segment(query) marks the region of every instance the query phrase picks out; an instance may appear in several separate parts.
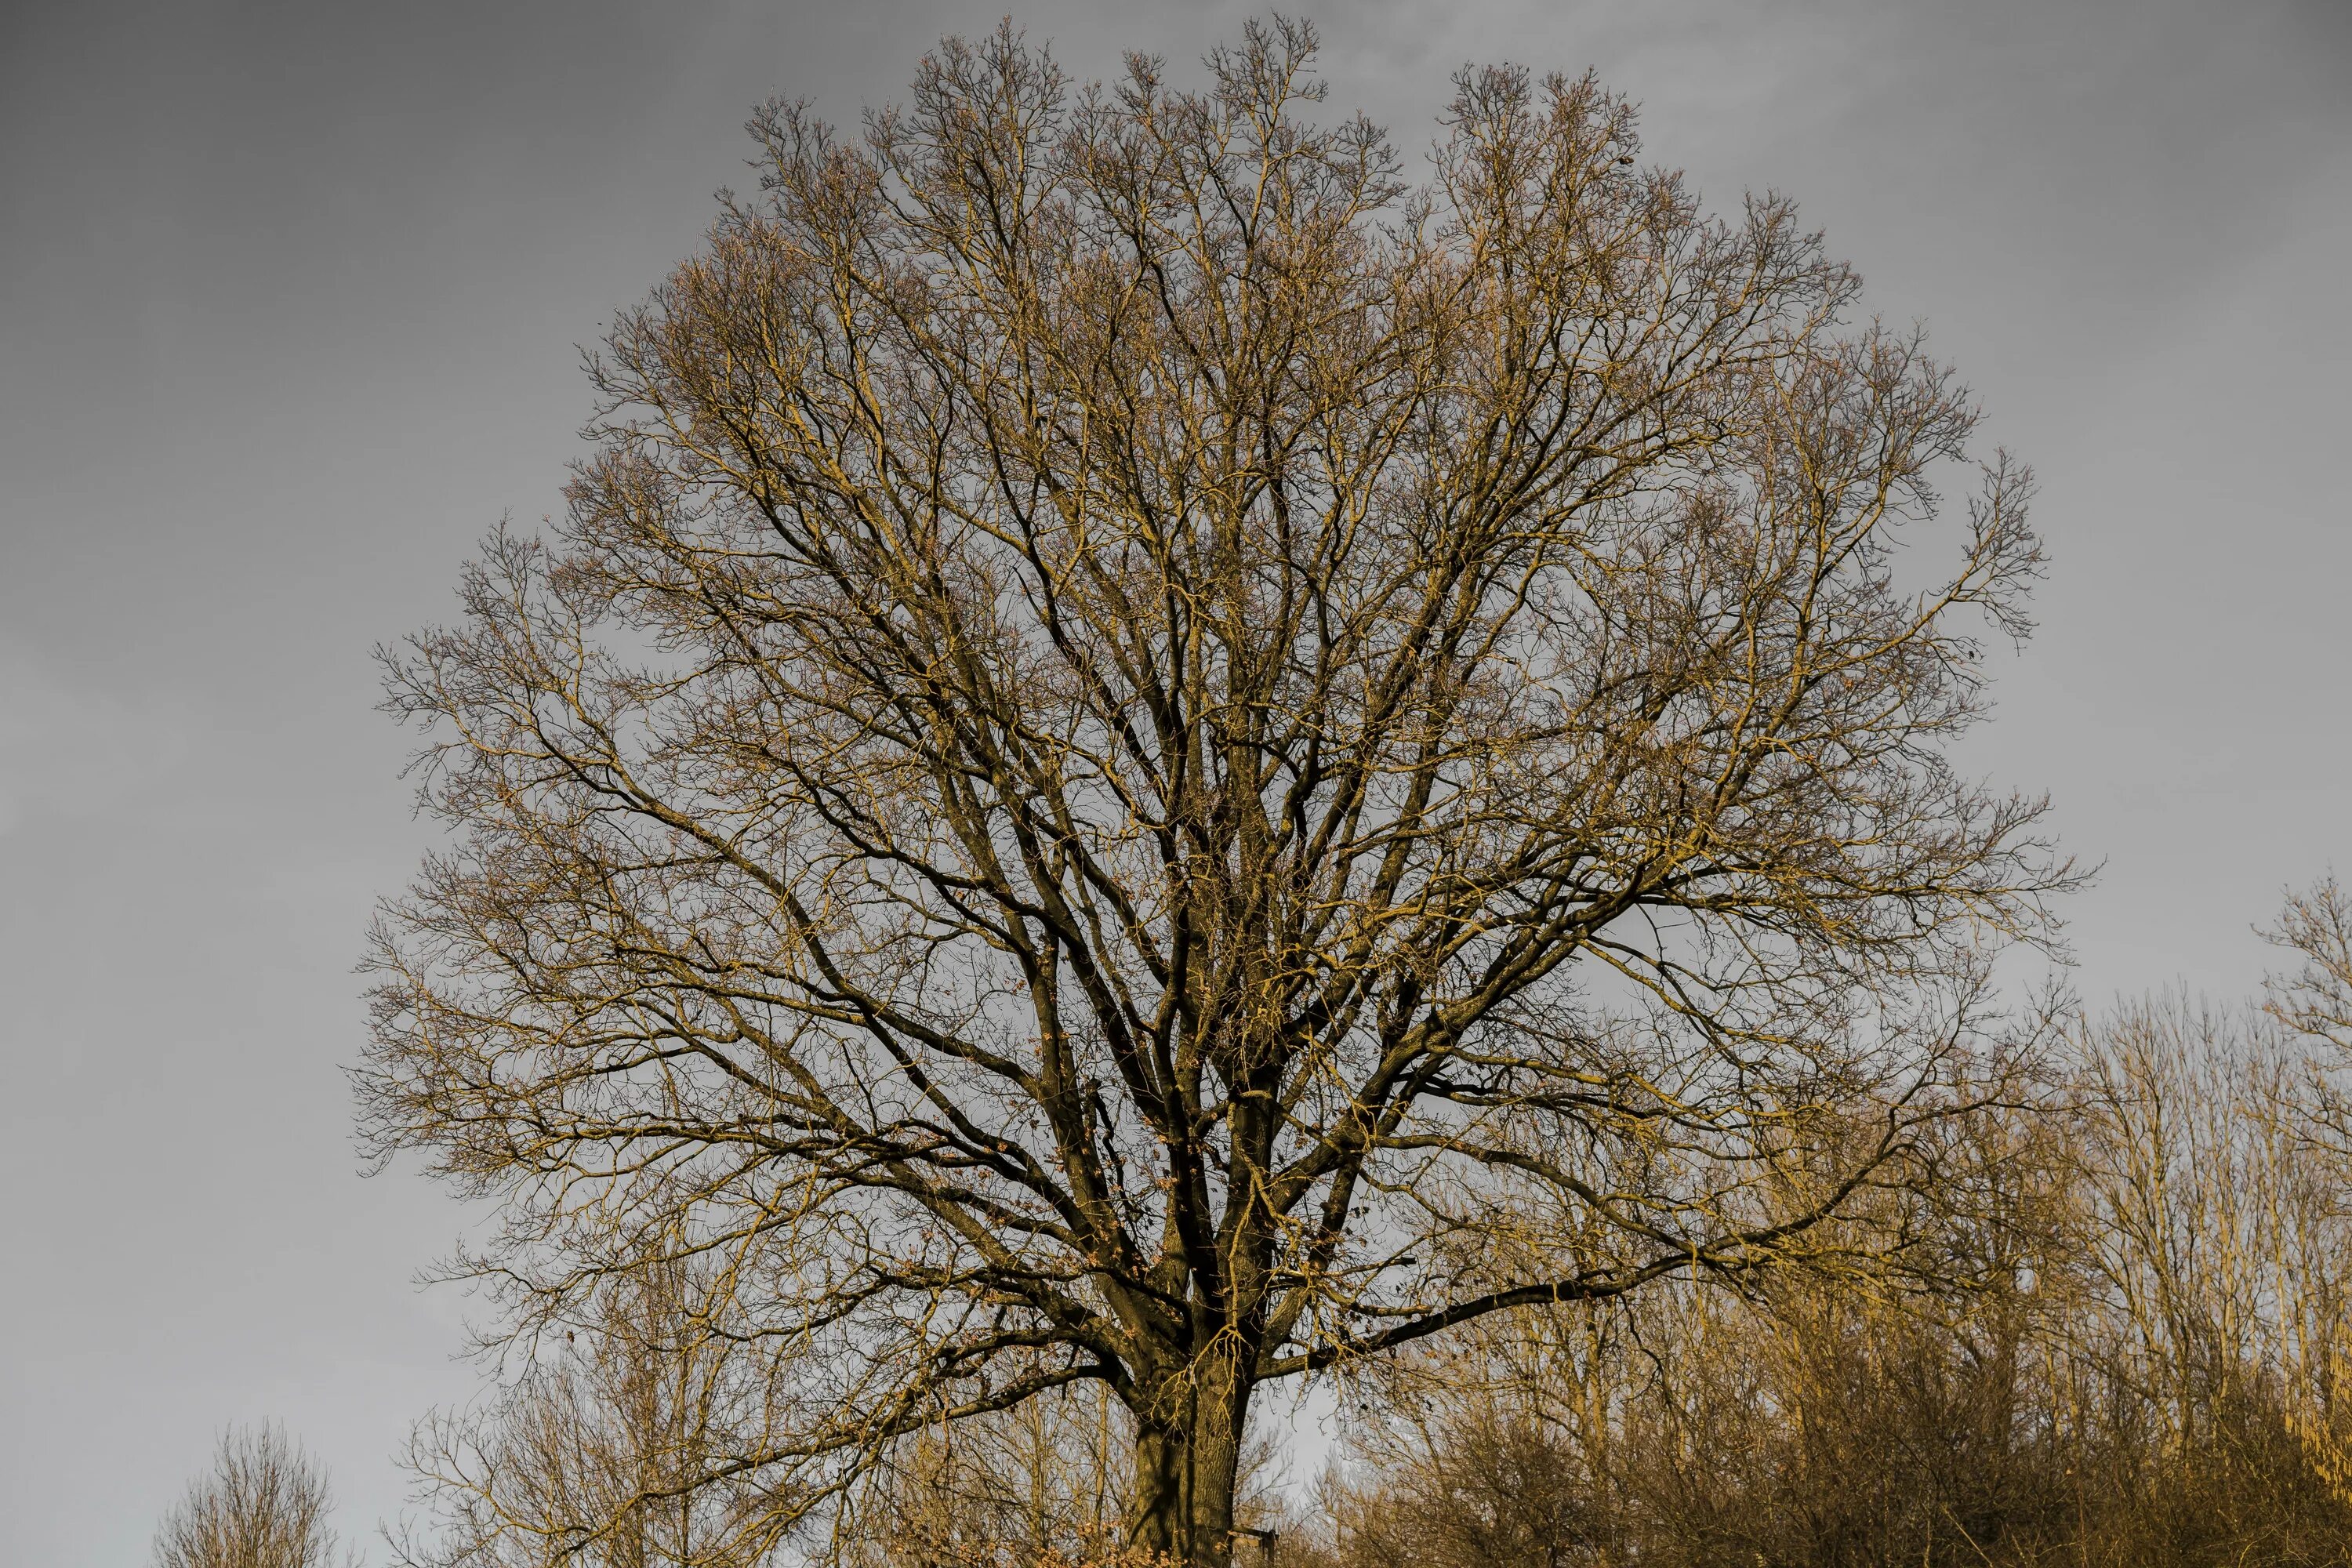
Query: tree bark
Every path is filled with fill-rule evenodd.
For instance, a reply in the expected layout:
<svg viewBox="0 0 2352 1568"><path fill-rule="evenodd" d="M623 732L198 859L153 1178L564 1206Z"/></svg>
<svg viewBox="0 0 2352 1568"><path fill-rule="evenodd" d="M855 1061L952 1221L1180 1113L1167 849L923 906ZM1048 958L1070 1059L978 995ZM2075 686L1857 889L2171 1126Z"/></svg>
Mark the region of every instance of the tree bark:
<svg viewBox="0 0 2352 1568"><path fill-rule="evenodd" d="M1213 1352L1197 1359L1188 1370L1164 1380L1139 1416L1127 1530L1129 1542L1192 1568L1227 1568L1233 1560L1233 1534L1240 1450L1251 1387L1234 1352Z"/></svg>

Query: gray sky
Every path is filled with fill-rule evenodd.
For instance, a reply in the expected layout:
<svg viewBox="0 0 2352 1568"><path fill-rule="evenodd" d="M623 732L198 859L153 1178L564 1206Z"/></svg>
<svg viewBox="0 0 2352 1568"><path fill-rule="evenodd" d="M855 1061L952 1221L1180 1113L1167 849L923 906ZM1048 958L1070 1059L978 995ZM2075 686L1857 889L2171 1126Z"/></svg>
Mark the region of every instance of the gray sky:
<svg viewBox="0 0 2352 1568"><path fill-rule="evenodd" d="M354 1531L400 1507L393 1453L414 1415L473 1386L454 1362L466 1302L410 1284L466 1217L413 1173L357 1177L340 1072L360 1037L354 962L372 899L399 884L427 836L407 815L403 737L374 714L370 647L446 612L460 560L499 514L551 510L587 403L573 350L693 246L717 185L747 183L740 121L769 94L808 95L838 121L898 92L930 40L991 26L1005 5L159 3L11 0L0 5L0 1564L131 1564L222 1423L280 1416L332 1466ZM2226 995L2257 982L2266 952L2250 932L2286 885L2352 858L2344 696L2352 299L2352 1L1954 0L1950 4L1380 0L1303 8L1323 25L1335 107L1364 107L1419 149L1453 67L1470 58L1600 71L1645 105L1646 151L1727 205L1750 185L1794 194L1893 320L1922 319L1987 404L1989 434L2037 465L2054 563L2038 641L2011 668L1970 764L2056 798L2058 832L2105 876L2071 907L2082 991L2094 1001L2176 981ZM1189 63L1251 11L1234 4L1054 4L1013 13L1083 76L1138 46Z"/></svg>

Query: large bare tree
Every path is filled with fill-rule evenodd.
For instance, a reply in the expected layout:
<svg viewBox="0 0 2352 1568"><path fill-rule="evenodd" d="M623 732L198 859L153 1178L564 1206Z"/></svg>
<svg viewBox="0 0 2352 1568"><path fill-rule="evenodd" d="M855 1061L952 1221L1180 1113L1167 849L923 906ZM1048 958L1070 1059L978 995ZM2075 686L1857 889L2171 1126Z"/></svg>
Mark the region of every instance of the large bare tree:
<svg viewBox="0 0 2352 1568"><path fill-rule="evenodd" d="M2022 635L2020 597L2040 568L2018 468L1968 459L1973 405L1912 336L1850 321L1857 284L1777 198L1713 219L1675 175L1638 163L1631 110L1590 81L1466 70L1420 182L1369 123L1318 119L1307 30L1277 21L1212 57L1204 90L1177 90L1152 60L1082 91L1009 30L927 58L909 102L845 142L789 103L759 116L761 181L592 361L603 412L553 539L499 533L465 579L463 617L392 656L392 706L431 727L425 797L457 835L381 923L373 1047L360 1081L376 1149L419 1148L508 1221L481 1258L527 1332L686 1248L724 1258L729 1331L761 1348L761 1420L730 1466L814 1500L905 1433L1093 1379L1133 1416L1133 1539L1198 1563L1226 1559L1236 1454L1254 1393L1498 1311L1801 1258L1859 1193L1913 1176L1923 1128L1977 1092L1987 955L2047 935L2045 896L2067 877L2033 830L2040 807L1958 776L1946 752L1983 709L1978 637ZM1972 497L1938 508L1939 470Z"/></svg>

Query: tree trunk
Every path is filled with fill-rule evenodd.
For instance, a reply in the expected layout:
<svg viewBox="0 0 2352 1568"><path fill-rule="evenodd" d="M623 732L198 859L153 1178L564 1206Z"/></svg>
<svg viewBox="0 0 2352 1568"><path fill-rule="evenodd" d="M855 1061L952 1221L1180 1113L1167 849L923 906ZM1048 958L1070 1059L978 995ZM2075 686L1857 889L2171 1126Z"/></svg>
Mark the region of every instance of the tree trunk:
<svg viewBox="0 0 2352 1568"><path fill-rule="evenodd" d="M1234 1554L1233 1532L1237 1471L1250 1388L1233 1355L1213 1352L1198 1359L1188 1372L1170 1378L1159 1388L1150 1408L1139 1415L1127 1530L1129 1542L1192 1568L1228 1568Z"/></svg>

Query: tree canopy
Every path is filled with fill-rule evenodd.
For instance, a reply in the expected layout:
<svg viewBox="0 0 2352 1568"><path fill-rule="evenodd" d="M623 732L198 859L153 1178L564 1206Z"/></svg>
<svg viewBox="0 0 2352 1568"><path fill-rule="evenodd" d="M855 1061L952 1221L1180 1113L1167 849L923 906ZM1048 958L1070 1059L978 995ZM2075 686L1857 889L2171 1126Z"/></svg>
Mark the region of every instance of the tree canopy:
<svg viewBox="0 0 2352 1568"><path fill-rule="evenodd" d="M1198 1563L1225 1560L1236 1456L1253 1394L1504 1310L1624 1293L1665 1275L1895 1258L1918 1163L2000 1073L1985 975L2002 946L2049 938L2046 900L2071 874L2036 831L2040 807L1956 773L1949 746L1985 710L1979 637L2020 635L2040 558L2021 467L1971 457L1974 405L1914 334L1854 319L1858 282L1776 196L1712 217L1675 174L1641 163L1631 108L1590 79L1465 69L1421 177L1367 121L1318 118L1309 30L1276 21L1212 56L1198 91L1146 60L1084 89L1009 29L929 56L906 105L845 140L789 102L756 118L761 182L593 355L594 445L548 539L501 531L464 577L462 616L389 657L392 708L429 726L424 797L456 834L379 925L373 1043L359 1079L376 1150L418 1149L505 1218L481 1258L526 1334L692 1258L698 1319L744 1348L698 1483L761 1490L763 1530L822 1501L899 1436L1080 1382L1101 1385L1134 1425L1133 1539Z"/></svg>

